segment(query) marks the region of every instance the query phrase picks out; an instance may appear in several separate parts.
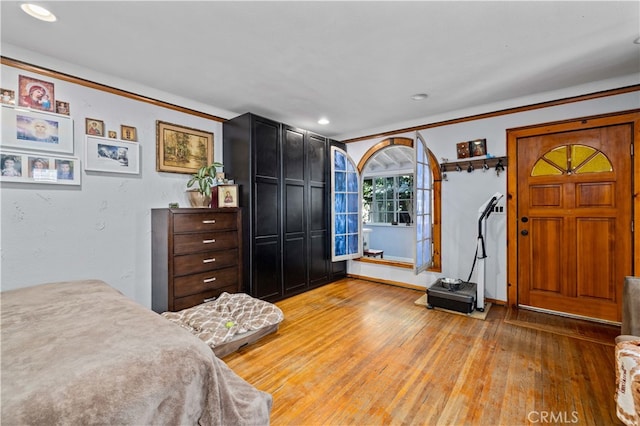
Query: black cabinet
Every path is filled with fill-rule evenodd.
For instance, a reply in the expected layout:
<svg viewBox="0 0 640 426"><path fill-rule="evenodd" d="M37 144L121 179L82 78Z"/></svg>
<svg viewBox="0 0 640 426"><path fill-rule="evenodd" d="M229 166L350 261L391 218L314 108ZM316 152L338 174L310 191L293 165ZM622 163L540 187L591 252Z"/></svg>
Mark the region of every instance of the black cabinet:
<svg viewBox="0 0 640 426"><path fill-rule="evenodd" d="M244 263L244 290L256 298L273 301L322 285L345 275L345 263L332 265L329 251L330 215L328 167L330 141L326 138L309 132L248 113L227 121L223 125L223 136L224 168L227 175L240 185L240 205L243 209Z"/></svg>

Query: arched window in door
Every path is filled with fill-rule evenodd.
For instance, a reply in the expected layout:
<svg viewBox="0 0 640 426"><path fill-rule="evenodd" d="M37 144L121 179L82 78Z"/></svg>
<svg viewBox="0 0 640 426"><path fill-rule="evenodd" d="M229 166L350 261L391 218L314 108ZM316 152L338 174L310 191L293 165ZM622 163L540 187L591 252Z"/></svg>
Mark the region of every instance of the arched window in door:
<svg viewBox="0 0 640 426"><path fill-rule="evenodd" d="M531 176L536 177L540 176L582 174L587 173L610 172L614 170L610 161L604 153L592 147L579 144L572 144L557 147L545 153L537 160L532 169Z"/></svg>

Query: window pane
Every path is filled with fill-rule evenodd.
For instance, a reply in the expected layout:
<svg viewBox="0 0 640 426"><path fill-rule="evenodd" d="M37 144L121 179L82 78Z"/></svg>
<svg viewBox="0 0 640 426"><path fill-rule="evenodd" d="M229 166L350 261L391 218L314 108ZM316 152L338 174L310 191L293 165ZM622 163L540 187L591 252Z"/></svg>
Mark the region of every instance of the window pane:
<svg viewBox="0 0 640 426"><path fill-rule="evenodd" d="M348 194L347 195L347 211L350 212L358 212L358 198L359 200L358 194L354 194L350 193Z"/></svg>
<svg viewBox="0 0 640 426"><path fill-rule="evenodd" d="M344 214L336 214L335 223L335 233L338 234L345 234L346 232L346 215Z"/></svg>
<svg viewBox="0 0 640 426"><path fill-rule="evenodd" d="M346 212L346 194L342 193L336 193L334 199L335 197L335 212L337 213Z"/></svg>
<svg viewBox="0 0 640 426"><path fill-rule="evenodd" d="M346 236L342 235L339 235L335 236L335 245L334 247L335 255L338 256L347 254L346 247Z"/></svg>
<svg viewBox="0 0 640 426"><path fill-rule="evenodd" d="M346 174L343 172L335 172L335 191L338 192L345 192L346 190Z"/></svg>
<svg viewBox="0 0 640 426"><path fill-rule="evenodd" d="M357 233L358 231L358 214L348 214L347 217L347 233Z"/></svg>

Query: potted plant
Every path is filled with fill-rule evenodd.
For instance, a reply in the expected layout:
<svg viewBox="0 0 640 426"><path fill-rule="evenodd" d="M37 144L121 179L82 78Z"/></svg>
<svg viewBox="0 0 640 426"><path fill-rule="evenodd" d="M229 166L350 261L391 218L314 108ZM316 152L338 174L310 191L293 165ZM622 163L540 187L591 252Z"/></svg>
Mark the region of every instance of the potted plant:
<svg viewBox="0 0 640 426"><path fill-rule="evenodd" d="M211 203L213 188L217 186L216 177L217 167L222 167L224 164L217 162L212 163L212 164L199 168L197 172L193 174L187 183L187 190L192 207L209 207ZM194 186L196 188L190 188Z"/></svg>

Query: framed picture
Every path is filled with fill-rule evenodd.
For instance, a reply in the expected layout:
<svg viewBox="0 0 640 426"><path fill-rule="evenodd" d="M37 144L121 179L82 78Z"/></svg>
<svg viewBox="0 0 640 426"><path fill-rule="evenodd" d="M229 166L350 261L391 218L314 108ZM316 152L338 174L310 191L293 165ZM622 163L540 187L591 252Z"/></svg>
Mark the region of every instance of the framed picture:
<svg viewBox="0 0 640 426"><path fill-rule="evenodd" d="M90 118L85 118L85 123L86 129L85 133L88 135L99 136L104 136L105 132L104 131L104 121Z"/></svg>
<svg viewBox="0 0 640 426"><path fill-rule="evenodd" d="M0 180L7 182L30 183L58 184L63 185L80 185L80 178L81 174L79 158L54 155L50 154L38 154L34 153L2 150L0 154L1 175Z"/></svg>
<svg viewBox="0 0 640 426"><path fill-rule="evenodd" d="M68 117L60 115L26 110L2 104L2 136L0 143L1 148L12 148L20 150L37 150L73 154L74 150L73 139L73 121Z"/></svg>
<svg viewBox="0 0 640 426"><path fill-rule="evenodd" d="M217 185L218 207L238 207L238 185Z"/></svg>
<svg viewBox="0 0 640 426"><path fill-rule="evenodd" d="M127 141L87 135L85 143L85 170L90 171L98 171L114 173L137 174L140 172L140 144Z"/></svg>
<svg viewBox="0 0 640 426"><path fill-rule="evenodd" d="M470 155L471 157L480 156L486 155L486 139L478 139L469 142L470 148Z"/></svg>
<svg viewBox="0 0 640 426"><path fill-rule="evenodd" d="M462 142L456 144L457 158L459 159L463 158L467 158L471 155L470 154L469 142Z"/></svg>
<svg viewBox="0 0 640 426"><path fill-rule="evenodd" d="M18 105L21 106L43 111L55 112L54 85L55 84L23 75L19 75L19 96Z"/></svg>
<svg viewBox="0 0 640 426"><path fill-rule="evenodd" d="M56 103L56 112L57 114L70 115L70 107L68 102L64 101L60 101L56 100L55 105Z"/></svg>
<svg viewBox="0 0 640 426"><path fill-rule="evenodd" d="M214 163L213 152L214 148L213 133L203 131L160 121L156 121L156 170L163 172L185 173L188 174L196 173L199 168Z"/></svg>
<svg viewBox="0 0 640 426"><path fill-rule="evenodd" d="M129 126L121 125L121 137L123 140L132 141L137 141L137 137L136 128L134 127Z"/></svg>
<svg viewBox="0 0 640 426"><path fill-rule="evenodd" d="M109 132L108 130L108 137L113 139L117 139L117 132L115 131L110 130Z"/></svg>
<svg viewBox="0 0 640 426"><path fill-rule="evenodd" d="M6 88L0 88L0 102L2 103L11 105L15 105L15 94L14 90L4 89Z"/></svg>

